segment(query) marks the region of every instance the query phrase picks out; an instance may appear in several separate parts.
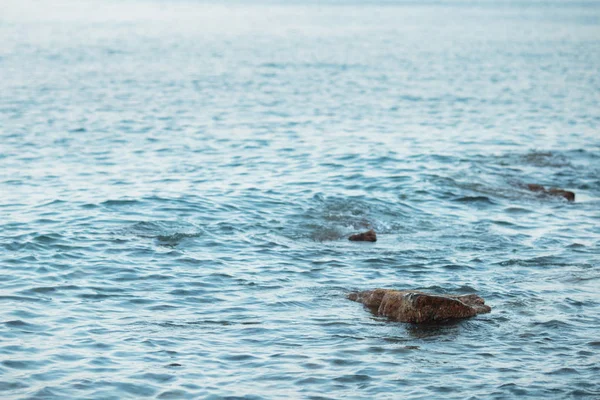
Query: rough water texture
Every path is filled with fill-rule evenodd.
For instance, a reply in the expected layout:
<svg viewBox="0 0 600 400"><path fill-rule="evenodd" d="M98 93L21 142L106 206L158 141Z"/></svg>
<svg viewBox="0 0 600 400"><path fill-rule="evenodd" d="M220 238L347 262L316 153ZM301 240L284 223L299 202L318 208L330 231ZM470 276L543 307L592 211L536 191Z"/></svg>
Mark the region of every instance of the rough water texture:
<svg viewBox="0 0 600 400"><path fill-rule="evenodd" d="M227 3L158 0L27 2L6 0L0 9L0 399L255 398L415 399L600 398L600 25L599 2L530 2L509 1ZM423 326L392 322L345 298L349 293L378 287L401 288L436 294L478 294L494 311L467 320ZM528 183L575 192L576 202L528 191ZM374 228L376 243L350 242L348 236Z"/></svg>
<svg viewBox="0 0 600 400"><path fill-rule="evenodd" d="M441 322L446 320L473 317L480 313L489 313L491 309L481 297L472 294L457 296L448 295L442 296L429 294L417 291L406 291L386 289L375 289L366 291L350 293L348 299L359 302L370 308L378 315L384 316L397 321L412 323L424 323Z"/></svg>

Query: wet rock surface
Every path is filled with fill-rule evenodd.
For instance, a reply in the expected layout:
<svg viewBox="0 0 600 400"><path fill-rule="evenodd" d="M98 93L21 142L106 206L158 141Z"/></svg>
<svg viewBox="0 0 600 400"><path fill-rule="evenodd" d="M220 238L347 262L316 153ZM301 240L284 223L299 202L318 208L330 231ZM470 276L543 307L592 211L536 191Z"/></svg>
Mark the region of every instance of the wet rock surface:
<svg viewBox="0 0 600 400"><path fill-rule="evenodd" d="M547 189L543 186L538 184L529 184L526 186L528 190L539 193L549 196L560 197L564 198L570 202L575 202L575 193L573 192L557 188L553 188Z"/></svg>
<svg viewBox="0 0 600 400"><path fill-rule="evenodd" d="M348 239L351 241L359 241L376 242L377 240L376 232L373 229L369 230L369 231L357 234L351 235Z"/></svg>
<svg viewBox="0 0 600 400"><path fill-rule="evenodd" d="M482 298L474 294L455 296L450 295L446 296L429 294L417 291L406 290L376 289L367 291L349 293L348 299L362 303L373 310L377 315L388 317L396 321L412 323L420 323L442 321L446 320L472 317L478 314L491 312L491 308L487 306Z"/></svg>

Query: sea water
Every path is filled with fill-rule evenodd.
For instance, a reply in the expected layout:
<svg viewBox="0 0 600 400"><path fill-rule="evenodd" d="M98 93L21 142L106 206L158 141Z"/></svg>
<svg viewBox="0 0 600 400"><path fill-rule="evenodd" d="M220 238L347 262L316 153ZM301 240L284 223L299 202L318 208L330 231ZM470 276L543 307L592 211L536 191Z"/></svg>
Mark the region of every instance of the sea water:
<svg viewBox="0 0 600 400"><path fill-rule="evenodd" d="M156 0L3 2L0 9L0 397L6 399L246 398L251 399L311 398L332 399L600 398L600 3L595 1L279 1L217 2ZM413 325L389 321L346 299L348 292L379 287L482 296L493 311L468 320L430 325ZM528 182L575 191L575 203L527 191ZM377 243L348 242L347 236L373 228L379 234Z"/></svg>

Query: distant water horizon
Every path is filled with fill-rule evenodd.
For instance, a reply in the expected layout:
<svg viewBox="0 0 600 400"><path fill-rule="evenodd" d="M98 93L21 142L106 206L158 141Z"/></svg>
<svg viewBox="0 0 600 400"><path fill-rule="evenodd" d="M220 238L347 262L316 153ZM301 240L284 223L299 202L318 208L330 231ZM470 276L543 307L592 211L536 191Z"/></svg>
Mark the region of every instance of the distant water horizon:
<svg viewBox="0 0 600 400"><path fill-rule="evenodd" d="M202 398L413 399L600 398L600 346L600 3L596 1L275 1L225 2L143 0L74 2L5 2L0 7L0 386L1 399L185 399ZM493 310L468 319L435 324L410 324L391 321L346 298L350 292L378 288L419 290L435 294L478 294ZM528 183L575 192L575 202L528 189ZM349 235L375 229L376 243L349 242Z"/></svg>

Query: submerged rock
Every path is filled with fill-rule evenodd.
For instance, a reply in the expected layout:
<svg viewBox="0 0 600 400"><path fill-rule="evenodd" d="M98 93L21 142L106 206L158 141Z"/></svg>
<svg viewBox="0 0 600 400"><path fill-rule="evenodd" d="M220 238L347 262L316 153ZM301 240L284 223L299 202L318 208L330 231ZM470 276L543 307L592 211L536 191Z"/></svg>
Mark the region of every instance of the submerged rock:
<svg viewBox="0 0 600 400"><path fill-rule="evenodd" d="M557 188L553 188L547 189L543 186L538 184L528 184L526 186L528 190L535 192L541 193L546 195L558 197L562 197L571 202L575 202L575 193L573 192Z"/></svg>
<svg viewBox="0 0 600 400"><path fill-rule="evenodd" d="M369 231L357 234L351 235L349 238L350 241L362 241L375 242L377 239L375 231L372 229Z"/></svg>
<svg viewBox="0 0 600 400"><path fill-rule="evenodd" d="M447 296L427 294L417 291L382 289L376 289L367 291L355 292L348 295L348 299L362 303L370 308L378 315L385 316L400 322L419 323L440 321L452 319L472 317L478 314L491 312L491 308L487 306L482 298L474 294L457 296Z"/></svg>

